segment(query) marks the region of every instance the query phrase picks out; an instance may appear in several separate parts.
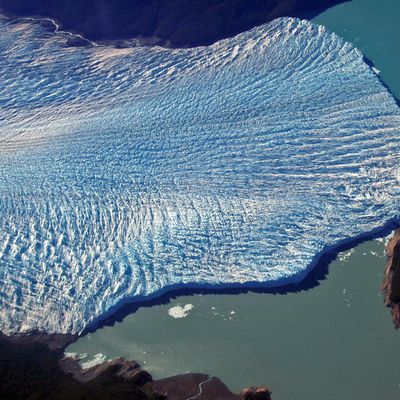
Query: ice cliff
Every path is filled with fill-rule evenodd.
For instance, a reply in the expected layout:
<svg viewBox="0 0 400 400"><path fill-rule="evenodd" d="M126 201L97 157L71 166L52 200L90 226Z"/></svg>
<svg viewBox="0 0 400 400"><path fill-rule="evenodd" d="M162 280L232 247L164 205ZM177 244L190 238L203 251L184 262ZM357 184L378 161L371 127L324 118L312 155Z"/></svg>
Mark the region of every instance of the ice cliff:
<svg viewBox="0 0 400 400"><path fill-rule="evenodd" d="M66 37L50 33L38 23L1 19L0 29L0 329L6 333L36 329L52 332L80 332L88 325L128 299L143 299L172 287L249 284L278 285L303 279L322 250L379 226L399 214L399 181L400 109L357 49L323 28L297 19L283 18L208 47L180 50L140 47L120 49L106 47L74 48L65 46Z"/></svg>

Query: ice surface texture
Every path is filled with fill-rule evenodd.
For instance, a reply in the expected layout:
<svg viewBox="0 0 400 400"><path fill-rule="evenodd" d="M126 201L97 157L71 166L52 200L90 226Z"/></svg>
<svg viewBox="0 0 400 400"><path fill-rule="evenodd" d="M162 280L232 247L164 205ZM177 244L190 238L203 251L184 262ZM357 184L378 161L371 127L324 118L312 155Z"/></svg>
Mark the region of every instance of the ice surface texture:
<svg viewBox="0 0 400 400"><path fill-rule="evenodd" d="M67 48L63 37L50 34L38 24L0 20L0 203L0 329L6 332L40 329L52 332L78 332L128 299L142 299L173 287L196 285L281 284L301 280L323 249L374 228L398 215L399 181L400 110L372 70L365 64L359 51L335 35L306 21L284 18L211 46L184 50L138 47L130 49L94 48Z"/></svg>

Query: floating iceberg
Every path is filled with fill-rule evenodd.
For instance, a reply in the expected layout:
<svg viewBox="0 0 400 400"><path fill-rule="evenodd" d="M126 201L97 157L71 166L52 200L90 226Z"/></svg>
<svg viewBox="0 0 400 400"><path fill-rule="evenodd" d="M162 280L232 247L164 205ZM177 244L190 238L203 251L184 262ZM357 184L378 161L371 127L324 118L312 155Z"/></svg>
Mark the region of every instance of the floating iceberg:
<svg viewBox="0 0 400 400"><path fill-rule="evenodd" d="M39 330L77 333L126 301L154 296L173 287L254 284L270 286L303 280L322 250L375 228L398 215L400 167L400 109L356 48L319 26L292 18L282 18L211 46L177 50L141 47L122 49L104 47L84 48L65 47L65 37L51 34L37 23L0 19L0 329L6 332Z"/></svg>

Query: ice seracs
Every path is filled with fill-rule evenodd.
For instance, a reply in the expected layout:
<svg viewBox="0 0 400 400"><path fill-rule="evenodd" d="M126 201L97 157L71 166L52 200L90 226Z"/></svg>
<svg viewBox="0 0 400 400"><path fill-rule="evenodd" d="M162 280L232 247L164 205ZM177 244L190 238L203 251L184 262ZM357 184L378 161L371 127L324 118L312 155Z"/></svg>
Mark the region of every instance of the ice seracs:
<svg viewBox="0 0 400 400"><path fill-rule="evenodd" d="M400 109L356 48L321 27L297 19L284 18L208 47L180 50L140 47L130 49L90 48L68 48L62 35L49 35L39 24L0 21L0 330L8 333L36 329L52 332L78 333L128 300L143 299L175 287L221 285L278 285L303 279L323 249L377 227L398 216Z"/></svg>

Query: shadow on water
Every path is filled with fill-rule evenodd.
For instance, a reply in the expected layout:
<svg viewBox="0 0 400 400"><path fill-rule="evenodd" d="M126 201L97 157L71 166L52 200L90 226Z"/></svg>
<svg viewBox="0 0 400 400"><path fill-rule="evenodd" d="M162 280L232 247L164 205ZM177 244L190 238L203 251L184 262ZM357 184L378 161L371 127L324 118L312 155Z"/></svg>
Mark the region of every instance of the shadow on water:
<svg viewBox="0 0 400 400"><path fill-rule="evenodd" d="M400 219L391 219L385 225L353 238L345 240L337 245L322 251L304 274L305 278L298 282L272 287L266 287L259 283L251 283L244 285L230 286L214 285L207 285L207 287L193 284L189 287L173 288L166 288L163 293L155 294L152 298L136 300L125 300L125 302L114 307L109 311L107 316L104 316L90 325L80 336L86 335L104 327L110 327L121 322L129 315L135 313L138 309L151 307L157 305L165 305L182 296L188 296L212 294L228 294L233 295L250 293L254 293L278 295L285 295L291 293L296 293L309 290L319 286L321 282L327 278L329 271L329 266L336 258L338 253L349 250L364 242L372 240L389 235L394 230L400 228Z"/></svg>
<svg viewBox="0 0 400 400"><path fill-rule="evenodd" d="M330 7L350 0L234 0L195 0L145 0L88 0L84 1L56 0L47 1L39 0L0 0L0 10L12 16L33 16L50 17L57 20L62 29L80 34L92 41L116 41L115 45L124 45L124 40L134 38L149 39L148 45L157 44L169 47L191 47L211 44L221 39L228 38L279 17L286 16L312 19Z"/></svg>
<svg viewBox="0 0 400 400"><path fill-rule="evenodd" d="M397 97L392 91L388 84L382 79L380 75L377 74L377 76L380 82L391 95L394 99L398 107L400 107L400 99L397 98ZM374 62L364 55L363 56L363 60L370 68L374 68L375 66Z"/></svg>

